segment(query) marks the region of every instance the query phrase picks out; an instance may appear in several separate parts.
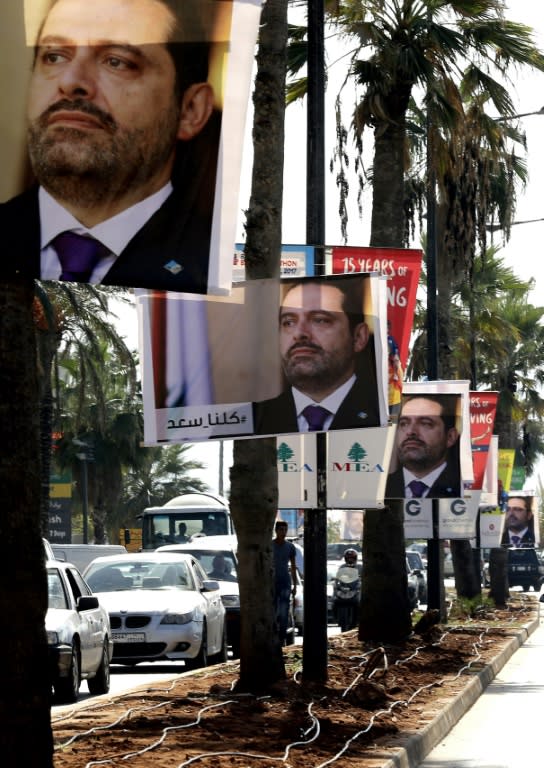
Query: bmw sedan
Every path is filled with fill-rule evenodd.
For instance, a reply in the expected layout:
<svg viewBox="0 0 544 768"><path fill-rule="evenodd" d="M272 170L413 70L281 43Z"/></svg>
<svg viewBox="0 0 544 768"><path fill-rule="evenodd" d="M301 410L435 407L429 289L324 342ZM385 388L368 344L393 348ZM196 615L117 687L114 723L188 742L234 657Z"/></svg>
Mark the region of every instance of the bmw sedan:
<svg viewBox="0 0 544 768"><path fill-rule="evenodd" d="M193 555L153 552L143 552L97 558L85 569L85 577L93 591L97 594L109 613L114 646L113 661L124 664L165 660L184 660L187 667L196 668L226 660L227 650L225 611L217 581L209 579L199 563Z"/></svg>
<svg viewBox="0 0 544 768"><path fill-rule="evenodd" d="M45 624L48 646L51 681L56 703L71 703L77 700L81 679L86 679L90 694L103 694L108 692L110 683L110 662L112 655L112 645L109 616L74 565L50 559L46 564L48 593L48 607Z"/></svg>

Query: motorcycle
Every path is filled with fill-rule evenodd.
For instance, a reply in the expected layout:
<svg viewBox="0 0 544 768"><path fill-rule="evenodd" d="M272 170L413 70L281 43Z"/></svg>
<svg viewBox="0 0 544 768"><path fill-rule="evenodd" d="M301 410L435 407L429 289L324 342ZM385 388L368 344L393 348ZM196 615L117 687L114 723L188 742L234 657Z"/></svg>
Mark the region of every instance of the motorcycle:
<svg viewBox="0 0 544 768"><path fill-rule="evenodd" d="M357 567L342 565L338 570L334 583L333 596L333 606L334 614L342 633L358 626L358 620L361 585L361 580L359 571Z"/></svg>

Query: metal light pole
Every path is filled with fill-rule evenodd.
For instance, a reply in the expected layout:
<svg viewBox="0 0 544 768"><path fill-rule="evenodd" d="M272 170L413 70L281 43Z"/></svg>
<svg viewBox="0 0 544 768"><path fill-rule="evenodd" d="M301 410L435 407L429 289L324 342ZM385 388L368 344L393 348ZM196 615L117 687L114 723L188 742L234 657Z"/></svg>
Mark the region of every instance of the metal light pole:
<svg viewBox="0 0 544 768"><path fill-rule="evenodd" d="M92 448L89 444L74 438L71 443L83 450L75 455L82 462L82 471L81 492L82 506L83 528L83 543L88 545L88 461L93 460L93 453Z"/></svg>
<svg viewBox="0 0 544 768"><path fill-rule="evenodd" d="M324 433L316 434L317 448L318 508L305 511L304 534L304 619L305 631L303 661L303 678L310 681L321 682L327 680L327 617L326 594L326 514L325 497L326 437ZM325 66L324 49L324 0L308 0L308 79L307 102L307 182L306 219L307 243L316 246L315 275L324 274L323 246L325 239L325 177L324 122Z"/></svg>

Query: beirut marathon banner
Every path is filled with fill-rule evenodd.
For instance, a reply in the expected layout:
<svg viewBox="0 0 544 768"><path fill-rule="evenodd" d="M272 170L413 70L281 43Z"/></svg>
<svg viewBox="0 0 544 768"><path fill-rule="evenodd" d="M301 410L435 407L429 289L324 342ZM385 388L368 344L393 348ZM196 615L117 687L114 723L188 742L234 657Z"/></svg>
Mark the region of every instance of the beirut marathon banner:
<svg viewBox="0 0 544 768"><path fill-rule="evenodd" d="M327 271L333 274L350 274L360 272L376 272L387 278L387 307L388 333L394 340L398 348L401 367L406 369L416 301L416 297L423 255L420 249L408 249L338 246L326 247L326 259Z"/></svg>
<svg viewBox="0 0 544 768"><path fill-rule="evenodd" d="M470 487L474 490L482 490L494 425L499 392L485 391L470 391L470 424L474 480Z"/></svg>
<svg viewBox="0 0 544 768"><path fill-rule="evenodd" d="M162 292L137 292L136 300L140 324L140 349L144 406L144 437L147 444L296 433L385 426L388 422L385 339L385 296L382 279L375 275L351 275L251 281L233 284L231 296L200 296ZM321 403L308 409L307 402Z"/></svg>
<svg viewBox="0 0 544 768"><path fill-rule="evenodd" d="M11 258L1 260L0 279L14 276L196 293L228 294L232 283L232 245L235 239L244 130L262 0L133 0L129 3L119 0L4 0L0 9L0 83L3 111L0 123L0 219L4 248Z"/></svg>

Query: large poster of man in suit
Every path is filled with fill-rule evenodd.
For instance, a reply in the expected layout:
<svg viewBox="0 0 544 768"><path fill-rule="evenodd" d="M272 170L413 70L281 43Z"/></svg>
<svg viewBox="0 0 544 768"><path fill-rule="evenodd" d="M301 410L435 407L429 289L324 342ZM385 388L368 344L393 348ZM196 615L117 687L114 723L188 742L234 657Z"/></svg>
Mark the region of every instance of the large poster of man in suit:
<svg viewBox="0 0 544 768"><path fill-rule="evenodd" d="M463 495L461 478L459 437L461 432L460 420L461 398L458 394L422 393L403 395L397 427L392 468L387 480L385 498L455 498Z"/></svg>
<svg viewBox="0 0 544 768"><path fill-rule="evenodd" d="M198 297L157 292L139 296L142 336L144 407L147 441L190 441L220 437L286 434L381 426L387 423L385 304L385 293L380 290L380 278L369 274L288 280L259 280L235 284L230 297Z"/></svg>
<svg viewBox="0 0 544 768"><path fill-rule="evenodd" d="M7 257L1 261L0 277L26 277L162 289L199 293L230 291L232 269L232 252L237 214L237 190L253 51L260 11L260 0L75 0L6 0L0 11L0 52L4 117L0 126L0 150L4 172L0 189L0 220Z"/></svg>

